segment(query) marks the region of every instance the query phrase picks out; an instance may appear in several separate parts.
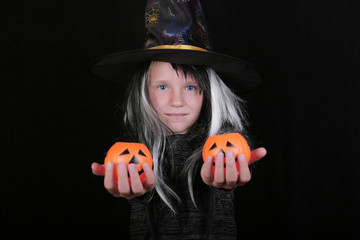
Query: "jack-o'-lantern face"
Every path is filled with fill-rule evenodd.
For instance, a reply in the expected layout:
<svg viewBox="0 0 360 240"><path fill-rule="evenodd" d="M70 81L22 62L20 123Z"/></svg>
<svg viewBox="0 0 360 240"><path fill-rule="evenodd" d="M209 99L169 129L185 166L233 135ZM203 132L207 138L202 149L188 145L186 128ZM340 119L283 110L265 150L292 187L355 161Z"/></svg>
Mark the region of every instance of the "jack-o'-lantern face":
<svg viewBox="0 0 360 240"><path fill-rule="evenodd" d="M240 153L244 154L248 163L250 159L250 148L247 142L243 136L238 133L231 133L229 134L217 135L209 137L205 143L203 149L202 155L204 162L208 156L212 156L215 160L215 155L219 152L223 152L224 155L229 150L233 151L235 157L235 161L237 162L237 158ZM224 163L226 167L226 162L224 158ZM238 169L238 164L236 164L236 165ZM215 162L212 163L215 165Z"/></svg>
<svg viewBox="0 0 360 240"><path fill-rule="evenodd" d="M140 143L117 142L109 150L105 158L105 167L108 162L113 162L115 166L119 163L123 162L127 164L127 166L131 163L135 164L137 168L140 178L142 181L145 179L145 175L143 172L142 165L147 162L152 169L152 164L153 166L152 156L148 148L144 144ZM116 183L118 178L117 175L117 166L114 169L114 179Z"/></svg>

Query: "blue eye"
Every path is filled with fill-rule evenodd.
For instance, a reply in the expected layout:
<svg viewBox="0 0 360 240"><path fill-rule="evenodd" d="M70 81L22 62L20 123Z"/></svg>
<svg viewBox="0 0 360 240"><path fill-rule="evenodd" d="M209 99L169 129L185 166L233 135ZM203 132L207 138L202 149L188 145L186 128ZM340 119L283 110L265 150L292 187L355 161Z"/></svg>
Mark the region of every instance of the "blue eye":
<svg viewBox="0 0 360 240"><path fill-rule="evenodd" d="M196 89L196 87L194 86L188 86L187 85L186 90L191 91L195 91Z"/></svg>
<svg viewBox="0 0 360 240"><path fill-rule="evenodd" d="M164 85L160 85L158 88L161 90L166 90L168 88Z"/></svg>

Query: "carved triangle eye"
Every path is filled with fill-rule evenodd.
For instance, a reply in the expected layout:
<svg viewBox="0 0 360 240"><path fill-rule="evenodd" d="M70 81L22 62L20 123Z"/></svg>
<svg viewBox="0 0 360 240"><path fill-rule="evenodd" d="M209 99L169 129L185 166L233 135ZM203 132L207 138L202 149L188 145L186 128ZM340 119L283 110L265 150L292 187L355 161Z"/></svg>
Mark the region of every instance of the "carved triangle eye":
<svg viewBox="0 0 360 240"><path fill-rule="evenodd" d="M228 140L226 144L227 147L231 147L235 148L235 147L232 143L231 144Z"/></svg>
<svg viewBox="0 0 360 240"><path fill-rule="evenodd" d="M217 148L217 147L216 143L214 143L209 150L211 150Z"/></svg>
<svg viewBox="0 0 360 240"><path fill-rule="evenodd" d="M126 155L130 153L128 149L124 150L120 155L121 156L122 155Z"/></svg>
<svg viewBox="0 0 360 240"><path fill-rule="evenodd" d="M138 154L146 157L145 153L143 153L140 149L138 153Z"/></svg>

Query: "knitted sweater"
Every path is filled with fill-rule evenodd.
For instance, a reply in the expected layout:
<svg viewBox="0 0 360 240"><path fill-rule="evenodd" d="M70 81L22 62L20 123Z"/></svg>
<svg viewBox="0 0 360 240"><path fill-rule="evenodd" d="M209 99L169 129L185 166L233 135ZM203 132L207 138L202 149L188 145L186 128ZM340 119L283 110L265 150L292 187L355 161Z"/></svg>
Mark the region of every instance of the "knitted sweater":
<svg viewBox="0 0 360 240"><path fill-rule="evenodd" d="M234 194L232 190L219 189L207 186L203 182L204 196L208 196L209 204L206 204L205 214L193 205L187 186L186 181L181 181L181 196L183 204L176 215L163 202L156 193L151 197L153 193L148 193L139 198L132 199L130 202L131 206L130 227L130 235L132 240L145 239L159 239L174 240L179 239L183 240L188 239L225 239L227 240L236 239L237 230L234 215L234 206L233 202ZM178 135L174 137L177 143L173 152L175 169L179 174L185 161L191 153L191 147L186 139L186 135Z"/></svg>

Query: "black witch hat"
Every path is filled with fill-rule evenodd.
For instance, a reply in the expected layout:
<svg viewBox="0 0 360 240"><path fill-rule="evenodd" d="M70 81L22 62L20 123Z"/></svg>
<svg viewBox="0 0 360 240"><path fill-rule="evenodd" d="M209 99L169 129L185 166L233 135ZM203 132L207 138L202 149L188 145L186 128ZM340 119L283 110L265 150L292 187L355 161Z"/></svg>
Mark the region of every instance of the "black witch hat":
<svg viewBox="0 0 360 240"><path fill-rule="evenodd" d="M124 74L129 73L129 70L144 62L159 61L170 62L176 64L203 65L210 67L218 73L223 81L241 92L251 91L261 83L262 79L260 71L253 65L242 60L226 55L214 52L210 45L204 15L199 0L148 0L145 12L145 26L147 30L144 48L136 50L124 51L111 54L103 57L90 67L90 72L98 77L119 82L124 81Z"/></svg>

